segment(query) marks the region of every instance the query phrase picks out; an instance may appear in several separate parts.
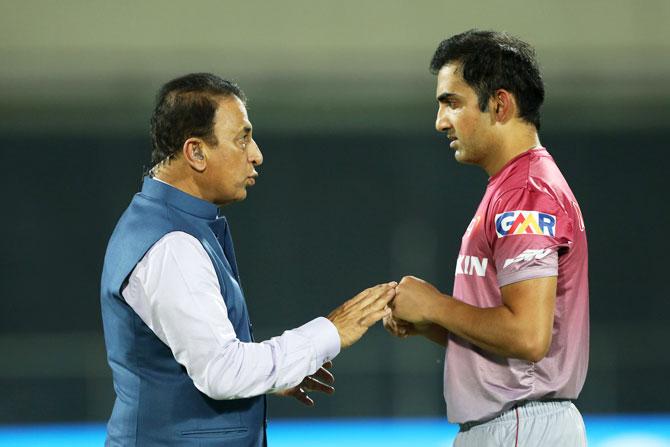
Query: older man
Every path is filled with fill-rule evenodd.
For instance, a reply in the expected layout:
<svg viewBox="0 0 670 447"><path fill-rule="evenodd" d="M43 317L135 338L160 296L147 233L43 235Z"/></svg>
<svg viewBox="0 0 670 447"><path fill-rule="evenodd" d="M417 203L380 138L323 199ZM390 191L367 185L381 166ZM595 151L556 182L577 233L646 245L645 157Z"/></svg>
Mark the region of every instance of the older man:
<svg viewBox="0 0 670 447"><path fill-rule="evenodd" d="M230 230L225 218L218 215L219 207L244 199L258 176L256 169L262 162L262 155L252 136L252 126L246 113L244 93L235 85L212 74L191 74L166 83L158 94L152 122L154 168L118 222L108 246L102 275L101 301L106 345L117 397L108 426L107 446L260 446L265 444L266 393L275 392L291 395L311 405L307 390L333 391L327 383L333 378L322 366L360 338L370 326L390 312L386 304L394 295L394 282L367 289L332 312L327 318L320 317L263 343L255 343L235 257Z"/></svg>

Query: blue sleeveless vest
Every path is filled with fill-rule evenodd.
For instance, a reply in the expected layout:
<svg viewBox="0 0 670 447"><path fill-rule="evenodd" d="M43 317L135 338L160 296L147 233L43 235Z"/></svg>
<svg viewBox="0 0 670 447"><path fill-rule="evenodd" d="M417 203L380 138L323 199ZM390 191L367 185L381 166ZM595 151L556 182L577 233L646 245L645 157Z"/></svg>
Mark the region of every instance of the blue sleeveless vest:
<svg viewBox="0 0 670 447"><path fill-rule="evenodd" d="M218 209L215 205L194 197L146 176L141 192L136 194L117 224L107 247L101 282L101 307L108 361L112 370L116 400L107 428L107 446L213 446L258 447L266 444L265 396L233 400L214 400L197 390L184 367L177 362L169 348L161 341L122 298L121 291L132 270L154 244L169 232L180 231L190 234L200 241L213 263L231 322L239 339L245 342L252 341L251 326L245 301L241 288L232 241L225 217L217 217Z"/></svg>

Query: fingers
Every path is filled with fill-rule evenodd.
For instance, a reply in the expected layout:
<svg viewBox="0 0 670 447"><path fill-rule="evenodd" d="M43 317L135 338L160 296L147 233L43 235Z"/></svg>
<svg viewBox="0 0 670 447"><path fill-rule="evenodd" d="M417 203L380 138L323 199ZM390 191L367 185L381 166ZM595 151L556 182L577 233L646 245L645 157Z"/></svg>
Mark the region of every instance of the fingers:
<svg viewBox="0 0 670 447"><path fill-rule="evenodd" d="M360 316L359 323L367 327L373 324L391 312L389 304L395 297L395 289L389 286L388 288L381 288L376 291L371 292L366 298L359 303L360 311L359 309ZM371 322L368 324L364 323L366 322Z"/></svg>
<svg viewBox="0 0 670 447"><path fill-rule="evenodd" d="M405 337L418 334L417 333L417 327L415 324L407 322L400 320L399 325L398 323L398 328L402 335L400 336Z"/></svg>
<svg viewBox="0 0 670 447"><path fill-rule="evenodd" d="M368 289L352 299L348 301L330 313L328 317L332 321L341 317L346 317L348 315L352 322L356 322L361 320L370 314L386 308L395 295L395 289L393 285L395 282L383 284Z"/></svg>
<svg viewBox="0 0 670 447"><path fill-rule="evenodd" d="M391 283L382 284L374 288L366 297L361 304L365 303L366 307L372 304L377 304L383 307L395 296L395 288L398 284L395 282L389 282Z"/></svg>
<svg viewBox="0 0 670 447"><path fill-rule="evenodd" d="M332 373L323 367L322 367L314 373L311 377L315 378L320 381L327 384L331 384L334 383L335 379ZM332 363L328 362L326 362L331 364L327 367L332 367Z"/></svg>
<svg viewBox="0 0 670 447"><path fill-rule="evenodd" d="M396 282L391 282L378 285L365 290L359 294L331 312L327 317L335 326L340 337L341 347L346 348L357 342L370 326L390 312L387 304L394 298Z"/></svg>
<svg viewBox="0 0 670 447"><path fill-rule="evenodd" d="M362 325L368 328L386 316L391 316L391 308L385 307L380 310L372 311L363 317L359 322Z"/></svg>
<svg viewBox="0 0 670 447"><path fill-rule="evenodd" d="M303 404L307 406L314 406L314 402L309 395L306 394L305 390L301 387L296 387L292 393L293 397L294 397Z"/></svg>
<svg viewBox="0 0 670 447"><path fill-rule="evenodd" d="M392 282L388 283L384 283L367 289L355 296L333 311L331 314L337 312L348 312L357 311L359 312L373 303L383 300L384 304L379 304L382 306L392 299L395 293L396 282Z"/></svg>
<svg viewBox="0 0 670 447"><path fill-rule="evenodd" d="M391 333L391 334L400 338L405 338L415 333L415 328L413 324L396 318L391 315L383 317L383 324L386 330Z"/></svg>
<svg viewBox="0 0 670 447"><path fill-rule="evenodd" d="M395 328L395 324L392 315L387 315L383 317L383 324L384 328L392 332Z"/></svg>
<svg viewBox="0 0 670 447"><path fill-rule="evenodd" d="M307 376L303 381L299 387L301 389L304 391L317 391L322 392L326 394L333 394L335 390L332 386L328 385L317 380L312 376Z"/></svg>
<svg viewBox="0 0 670 447"><path fill-rule="evenodd" d="M308 376L302 381L300 385L293 388L288 394L292 396L305 405L310 407L315 405L314 400L306 393L309 391L315 391L322 392L329 395L334 393L335 388L314 378L316 372L314 376ZM333 375L322 367L317 373L321 372L325 380L330 380L331 384L334 380ZM332 366L332 363L326 362L331 366Z"/></svg>
<svg viewBox="0 0 670 447"><path fill-rule="evenodd" d="M366 307L363 310L364 313L367 312L375 311L387 308L390 308L390 302L394 299L395 295L395 288L390 288L385 291L377 295L372 294L368 296L368 300L360 303L367 303Z"/></svg>
<svg viewBox="0 0 670 447"><path fill-rule="evenodd" d="M348 304L353 305L359 304L362 306L368 306L371 302L376 301L379 297L381 295L388 290L392 290L395 291L395 287L397 286L397 282L393 281L392 282L380 284L367 289L360 293L350 300Z"/></svg>

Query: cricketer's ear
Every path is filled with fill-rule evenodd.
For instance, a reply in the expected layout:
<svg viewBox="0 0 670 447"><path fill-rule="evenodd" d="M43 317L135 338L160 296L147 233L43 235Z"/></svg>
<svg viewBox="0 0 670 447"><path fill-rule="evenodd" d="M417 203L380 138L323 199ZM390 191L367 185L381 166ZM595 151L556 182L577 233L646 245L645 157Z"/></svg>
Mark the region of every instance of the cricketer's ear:
<svg viewBox="0 0 670 447"><path fill-rule="evenodd" d="M517 110L516 99L512 93L504 89L498 89L490 99L489 102L489 109L491 112L493 120L503 124L516 116L517 116Z"/></svg>

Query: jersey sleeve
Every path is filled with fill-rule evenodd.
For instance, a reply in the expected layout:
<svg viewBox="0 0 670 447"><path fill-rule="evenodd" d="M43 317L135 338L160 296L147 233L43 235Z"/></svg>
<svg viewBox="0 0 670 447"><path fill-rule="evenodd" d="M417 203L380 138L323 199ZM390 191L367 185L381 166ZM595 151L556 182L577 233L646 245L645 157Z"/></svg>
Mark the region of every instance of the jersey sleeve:
<svg viewBox="0 0 670 447"><path fill-rule="evenodd" d="M520 188L503 193L493 204L488 225L492 241L493 258L495 263L499 288L508 284L529 279L558 275L558 258L560 250L568 250L573 242L573 221L555 199L548 194L527 188Z"/></svg>

